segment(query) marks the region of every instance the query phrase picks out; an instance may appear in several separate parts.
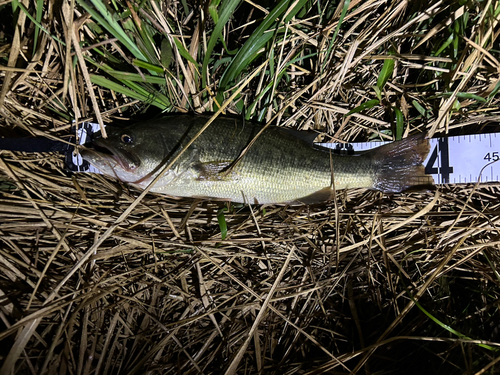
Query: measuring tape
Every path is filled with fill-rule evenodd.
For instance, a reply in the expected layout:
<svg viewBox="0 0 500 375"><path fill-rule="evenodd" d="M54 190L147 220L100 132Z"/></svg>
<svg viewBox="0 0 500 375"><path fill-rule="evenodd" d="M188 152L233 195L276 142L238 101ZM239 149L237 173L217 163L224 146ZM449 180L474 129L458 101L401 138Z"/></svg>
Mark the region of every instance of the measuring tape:
<svg viewBox="0 0 500 375"><path fill-rule="evenodd" d="M447 184L468 183L500 181L500 163L496 163L500 158L500 133L488 133L486 134L444 137L429 139L431 150L423 163L426 174L432 175L436 184ZM342 154L351 154L375 148L391 142L363 142L346 144L330 143L319 143L320 146L334 149L335 153Z"/></svg>
<svg viewBox="0 0 500 375"><path fill-rule="evenodd" d="M429 140L431 149L424 163L426 174L432 175L436 184L474 183L478 182L500 182L500 163L496 163L500 158L500 133L490 133L486 134L458 136L435 138ZM350 155L375 148L391 142L374 141L376 142L336 143L319 143L315 145L333 149L335 154L344 155ZM73 154L65 160L71 170L81 172L102 173L97 169L83 160L79 154ZM78 131L79 144L84 144L90 142L92 134L99 131L99 125L92 123L84 123Z"/></svg>
<svg viewBox="0 0 500 375"><path fill-rule="evenodd" d="M70 170L75 172L79 172L96 173L101 174L103 173L89 163L83 159L79 153L70 152L72 153L67 154L65 159L66 165ZM91 123L83 123L77 131L77 142L79 145L83 145L87 143L91 143L92 135L100 130L99 124Z"/></svg>

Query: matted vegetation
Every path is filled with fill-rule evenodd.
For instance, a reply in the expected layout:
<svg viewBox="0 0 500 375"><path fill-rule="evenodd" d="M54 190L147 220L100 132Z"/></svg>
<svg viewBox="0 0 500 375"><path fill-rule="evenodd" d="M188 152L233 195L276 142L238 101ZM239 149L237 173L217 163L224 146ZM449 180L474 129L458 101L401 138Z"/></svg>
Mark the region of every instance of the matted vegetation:
<svg viewBox="0 0 500 375"><path fill-rule="evenodd" d="M223 204L145 194L99 175L66 172L62 156L55 154L29 154L0 151L1 190L0 195L0 360L2 374L69 373L73 374L262 373L290 374L349 373L498 373L500 337L499 293L499 184L437 186L437 190L390 195L364 190L338 191L336 202L308 207L261 206L224 208ZM315 129L327 141L394 139L422 131L431 136L451 134L477 134L498 130L500 74L499 1L365 1L328 2L303 1L260 2L228 0L206 2L86 0L54 2L1 0L0 4L1 136L43 136L67 141L72 121L122 124L168 112L225 112L298 129Z"/></svg>

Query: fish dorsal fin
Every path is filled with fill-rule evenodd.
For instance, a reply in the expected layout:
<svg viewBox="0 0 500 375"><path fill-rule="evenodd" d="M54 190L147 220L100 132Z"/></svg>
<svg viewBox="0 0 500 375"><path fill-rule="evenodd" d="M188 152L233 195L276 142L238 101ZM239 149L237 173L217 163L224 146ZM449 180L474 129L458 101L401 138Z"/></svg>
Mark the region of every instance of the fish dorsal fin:
<svg viewBox="0 0 500 375"><path fill-rule="evenodd" d="M313 131L301 131L293 129L282 127L278 127L279 131L292 136L296 138L300 139L306 143L312 145L319 134Z"/></svg>

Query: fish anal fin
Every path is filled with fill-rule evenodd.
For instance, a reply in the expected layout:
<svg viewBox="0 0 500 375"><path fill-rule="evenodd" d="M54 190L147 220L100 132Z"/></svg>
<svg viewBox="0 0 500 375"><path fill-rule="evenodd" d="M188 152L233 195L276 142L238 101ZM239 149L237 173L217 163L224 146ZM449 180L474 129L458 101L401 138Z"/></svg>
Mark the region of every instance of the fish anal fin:
<svg viewBox="0 0 500 375"><path fill-rule="evenodd" d="M304 204L308 205L312 204L321 203L331 200L334 196L334 192L332 188L330 187L326 187L313 193L309 195L298 199L294 202L292 203L299 204Z"/></svg>

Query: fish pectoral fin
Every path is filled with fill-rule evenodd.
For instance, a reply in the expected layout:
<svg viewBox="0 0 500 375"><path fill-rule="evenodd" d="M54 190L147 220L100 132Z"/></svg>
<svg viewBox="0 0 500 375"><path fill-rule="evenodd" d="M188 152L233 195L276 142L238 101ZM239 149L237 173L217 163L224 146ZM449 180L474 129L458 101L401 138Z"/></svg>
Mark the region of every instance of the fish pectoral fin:
<svg viewBox="0 0 500 375"><path fill-rule="evenodd" d="M330 187L326 187L313 193L307 196L297 199L296 202L301 202L299 203L310 205L308 204L313 204L320 203L331 200L334 198L334 190Z"/></svg>
<svg viewBox="0 0 500 375"><path fill-rule="evenodd" d="M234 175L235 172L230 169L232 161L215 161L211 162L197 163L193 165L194 169L197 171L198 175L197 180L224 180Z"/></svg>

